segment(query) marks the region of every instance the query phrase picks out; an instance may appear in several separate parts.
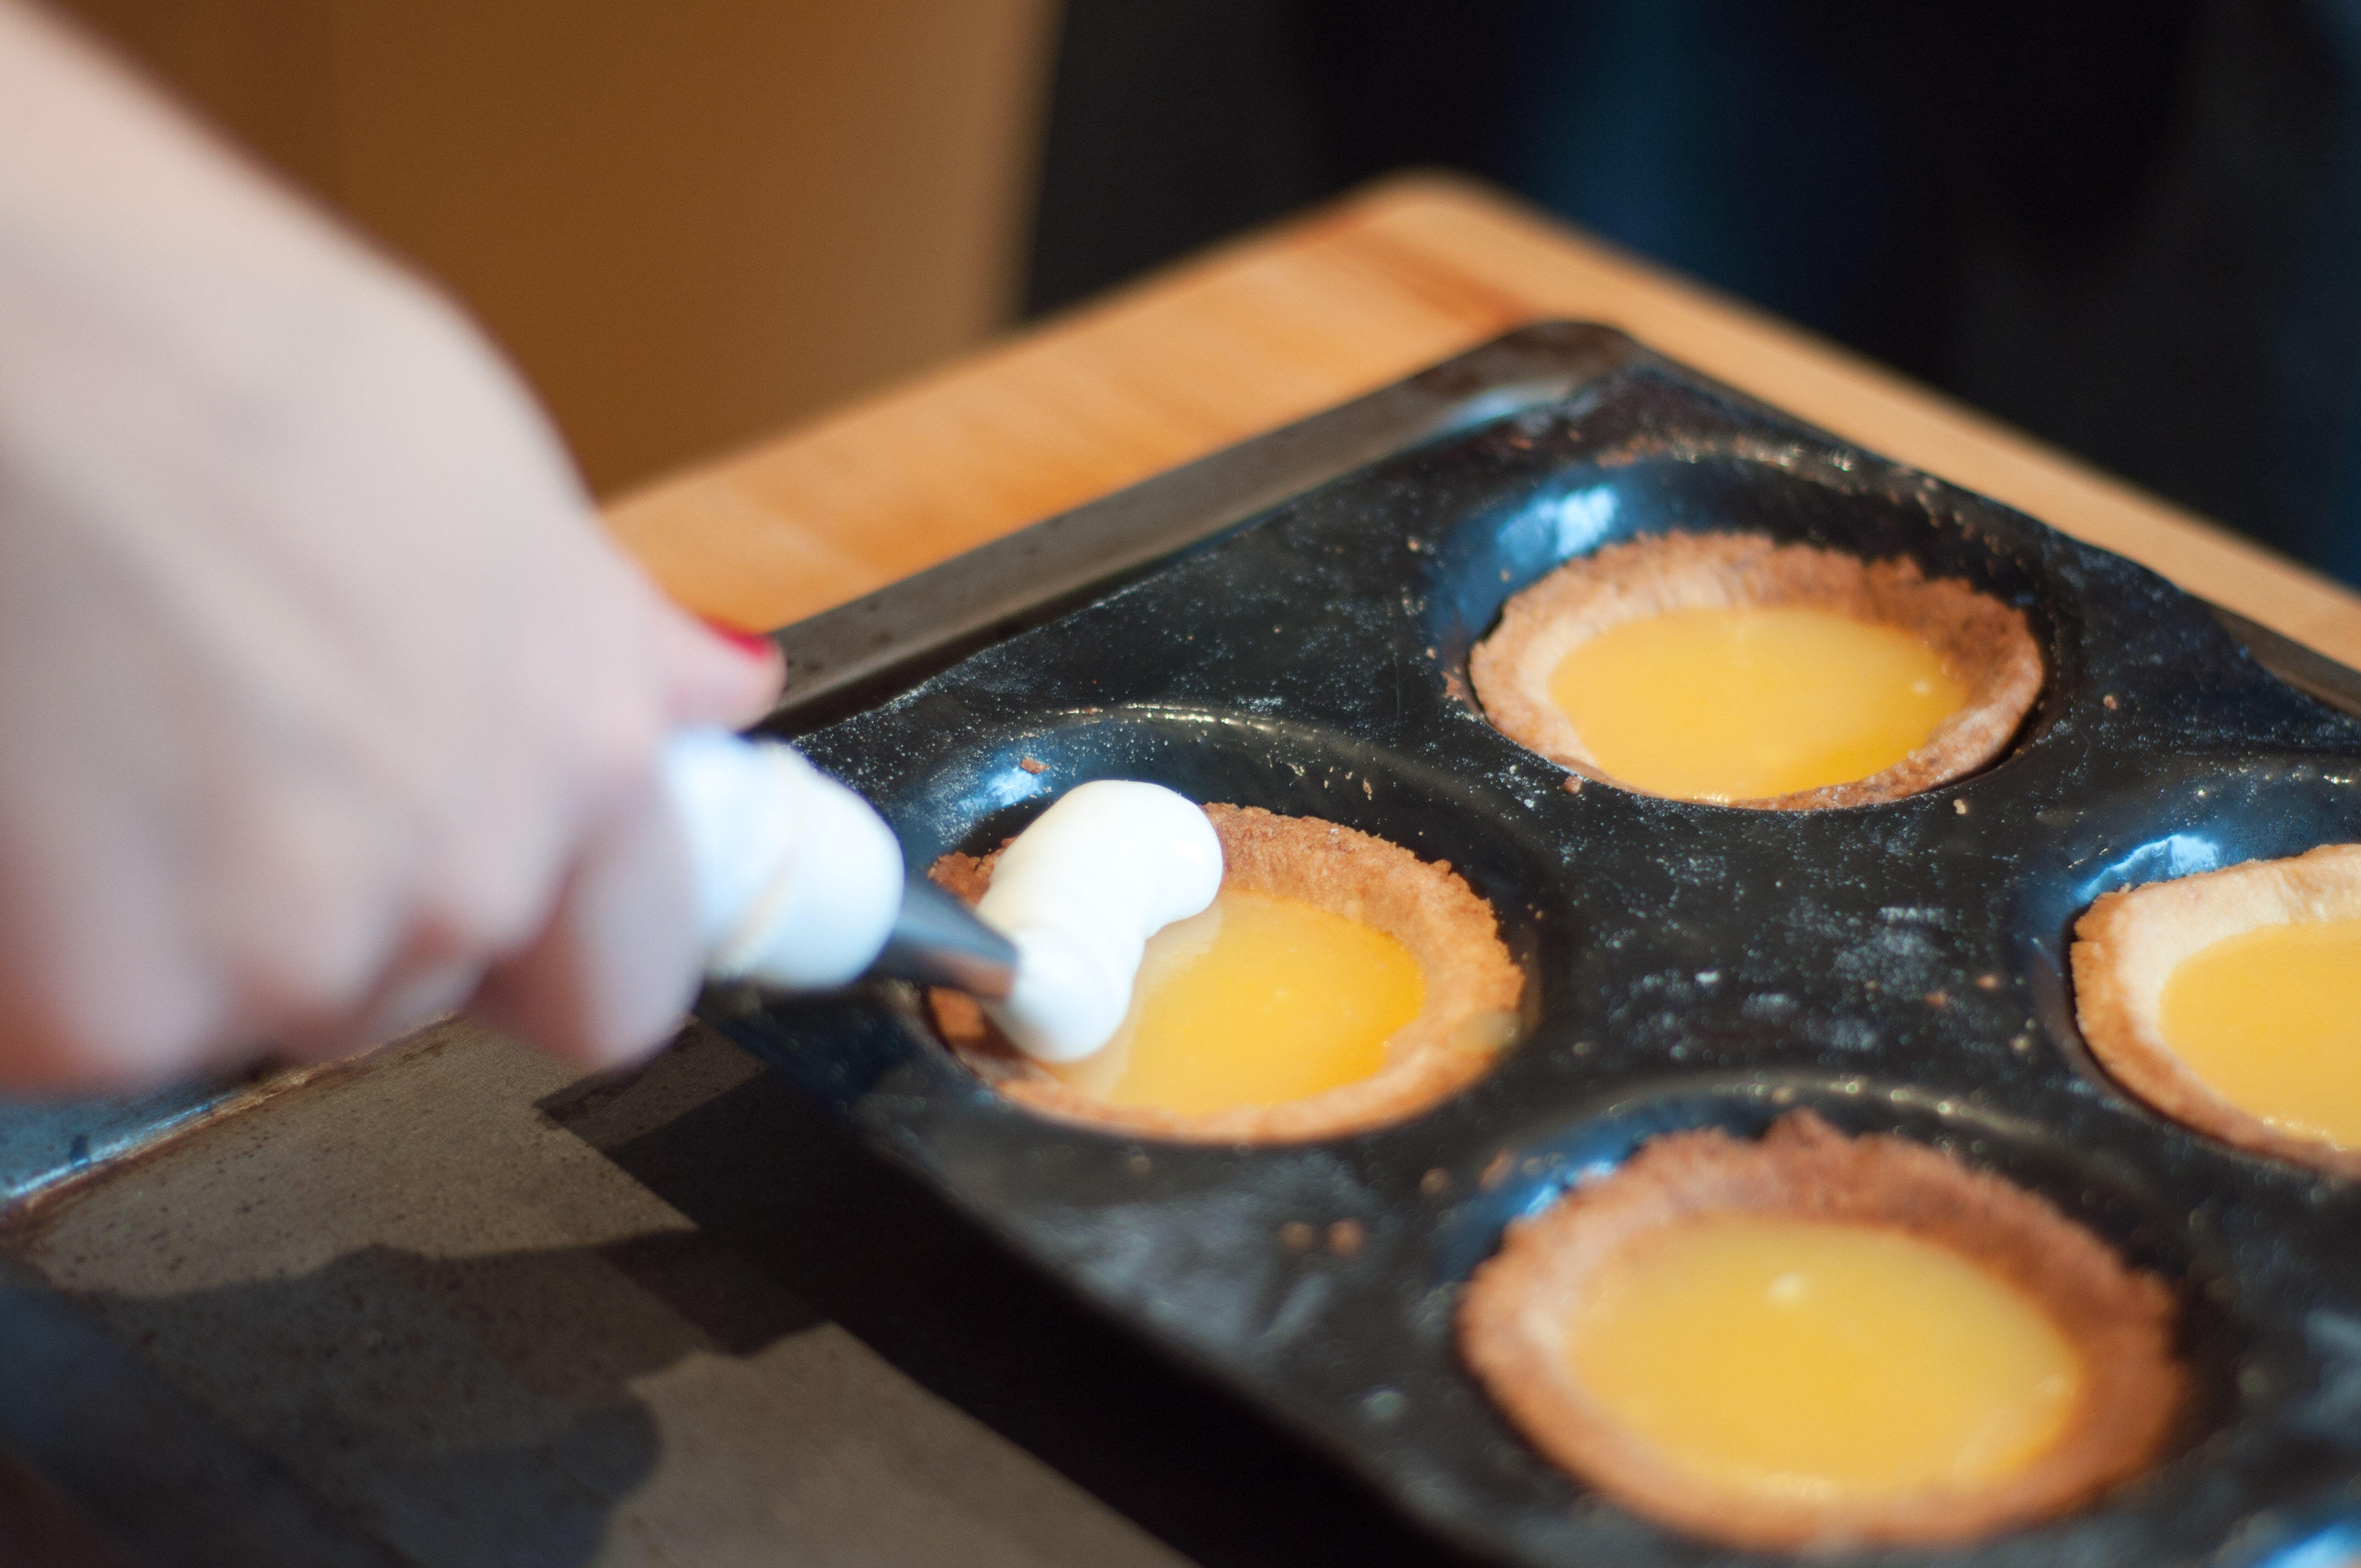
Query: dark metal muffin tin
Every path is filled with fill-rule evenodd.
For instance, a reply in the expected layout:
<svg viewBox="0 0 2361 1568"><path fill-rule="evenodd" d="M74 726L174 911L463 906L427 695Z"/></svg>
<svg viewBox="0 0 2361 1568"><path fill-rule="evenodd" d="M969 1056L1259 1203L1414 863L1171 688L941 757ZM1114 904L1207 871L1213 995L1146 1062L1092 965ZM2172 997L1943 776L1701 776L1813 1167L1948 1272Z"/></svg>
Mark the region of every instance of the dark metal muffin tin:
<svg viewBox="0 0 2361 1568"><path fill-rule="evenodd" d="M917 682L877 660L774 723L886 811L913 864L996 842L1074 784L1114 775L1354 826L1454 865L1493 906L1528 982L1524 1034L1485 1080L1437 1107L1373 1133L1283 1147L1188 1146L1066 1126L1001 1102L934 1043L906 988L759 1008L709 998L708 1015L991 1237L1124 1325L1146 1354L1174 1358L1370 1481L1408 1515L1463 1551L1524 1564L1761 1562L1633 1517L1541 1460L1499 1414L1455 1353L1454 1300L1508 1224L1660 1132L1712 1125L1752 1135L1789 1108L1925 1141L2035 1190L2177 1288L2195 1399L2168 1456L2147 1475L2070 1517L1963 1549L1874 1552L1866 1561L1967 1564L2299 1563L2361 1522L2361 1186L2237 1152L2164 1121L2107 1080L2077 1036L2061 961L2072 919L2104 890L2361 837L2361 723L2274 675L2205 607L2147 571L1997 504L1841 444L1591 326L1533 328L1459 366L1458 406L1557 367L1539 402L1355 470L1152 564L1121 563L1121 584ZM2025 609L2046 656L2047 689L2008 756L1974 777L1891 805L1794 815L1715 807L1585 784L1492 729L1469 696L1466 659L1511 593L1603 542L1674 529L1754 531L1877 558L1902 554ZM2272 641L2273 663L2330 696L2345 673Z"/></svg>

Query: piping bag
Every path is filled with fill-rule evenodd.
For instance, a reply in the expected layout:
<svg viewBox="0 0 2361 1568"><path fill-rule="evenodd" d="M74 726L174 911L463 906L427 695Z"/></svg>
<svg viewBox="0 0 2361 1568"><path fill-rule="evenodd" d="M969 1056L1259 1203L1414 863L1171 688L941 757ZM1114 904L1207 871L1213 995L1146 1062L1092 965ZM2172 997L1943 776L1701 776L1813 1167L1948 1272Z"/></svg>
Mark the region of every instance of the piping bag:
<svg viewBox="0 0 2361 1568"><path fill-rule="evenodd" d="M676 735L665 744L660 769L689 847L697 894L698 934L709 978L791 992L837 989L866 975L948 986L971 993L1021 1051L1045 1061L1074 1061L1093 1054L1114 1036L1127 1011L1147 938L1168 923L1202 911L1219 890L1221 846L1202 809L1180 795L1152 784L1102 779L1072 788L1003 850L991 887L974 911L906 867L893 831L866 802L783 743L701 729Z"/></svg>

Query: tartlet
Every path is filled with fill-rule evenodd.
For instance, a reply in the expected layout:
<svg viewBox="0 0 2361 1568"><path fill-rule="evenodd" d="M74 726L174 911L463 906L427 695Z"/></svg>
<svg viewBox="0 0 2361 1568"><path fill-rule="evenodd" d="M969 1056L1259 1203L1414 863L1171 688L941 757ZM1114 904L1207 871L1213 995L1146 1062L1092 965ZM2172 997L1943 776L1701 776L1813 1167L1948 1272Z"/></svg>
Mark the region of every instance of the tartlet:
<svg viewBox="0 0 2361 1568"><path fill-rule="evenodd" d="M2038 696L2044 678L2041 656L2023 612L1951 579L1930 580L1907 558L1871 563L1841 553L1753 534L1668 532L1620 542L1568 562L1508 600L1497 628L1471 652L1470 675L1479 704L1493 725L1519 743L1584 776L1632 789L1600 767L1572 720L1550 699L1549 679L1572 649L1616 625L1682 609L1808 607L1899 628L1926 641L1968 693L1967 702L1902 761L1863 779L1728 804L1761 809L1814 809L1893 801L1975 772L2003 754Z"/></svg>
<svg viewBox="0 0 2361 1568"><path fill-rule="evenodd" d="M2323 845L2294 858L2254 861L2103 894L2077 921L2070 954L2077 1021L2086 1044L2103 1069L2134 1095L2175 1121L2236 1146L2352 1178L2361 1178L2361 1153L2281 1128L2232 1102L2197 1076L2166 1042L2159 1019L2165 984L2180 963L2214 942L2263 927L2293 921L2361 919L2361 844Z"/></svg>
<svg viewBox="0 0 2361 1568"><path fill-rule="evenodd" d="M938 1030L958 1058L1007 1100L1062 1119L1169 1138L1213 1142L1276 1142L1323 1137L1392 1123L1444 1098L1490 1069L1513 1033L1524 981L1500 939L1492 908L1445 862L1427 862L1393 842L1317 818L1281 817L1256 807L1212 803L1203 807L1224 846L1224 887L1294 898L1364 924L1401 942L1419 964L1426 990L1422 1012L1387 1041L1385 1066L1376 1075L1303 1099L1191 1115L1155 1106L1110 1105L1060 1080L1017 1052L966 995L939 989L928 996ZM973 904L989 885L997 853L988 856L946 855L929 870L938 884Z"/></svg>
<svg viewBox="0 0 2361 1568"><path fill-rule="evenodd" d="M1961 1541L2058 1515L2145 1468L2165 1444L2182 1400L2182 1376L2170 1353L2173 1299L2158 1281L2128 1269L2105 1245L2029 1192L1897 1135L1845 1136L1810 1113L1791 1113L1753 1143L1710 1129L1653 1139L1612 1176L1572 1190L1541 1215L1512 1224L1499 1252L1477 1269L1463 1296L1456 1319L1461 1353L1509 1418L1547 1458L1628 1508L1697 1535L1744 1547L1781 1549ZM1987 1485L1878 1497L1765 1492L1720 1485L1664 1456L1598 1408L1573 1373L1564 1346L1567 1321L1587 1279L1631 1241L1686 1216L1746 1211L1897 1229L1951 1249L2010 1284L2046 1311L2079 1353L2085 1375L2083 1399L2058 1439L2026 1467Z"/></svg>

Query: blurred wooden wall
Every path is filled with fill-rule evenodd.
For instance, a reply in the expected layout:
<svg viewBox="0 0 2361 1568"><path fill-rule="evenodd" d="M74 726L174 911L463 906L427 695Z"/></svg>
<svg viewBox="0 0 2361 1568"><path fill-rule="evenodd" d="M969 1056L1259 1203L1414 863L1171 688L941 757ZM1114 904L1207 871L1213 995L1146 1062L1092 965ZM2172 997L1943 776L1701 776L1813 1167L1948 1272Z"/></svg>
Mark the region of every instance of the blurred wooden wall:
<svg viewBox="0 0 2361 1568"><path fill-rule="evenodd" d="M515 358L555 411L595 488L610 492L760 434L972 344L1010 320L1017 297L1057 0L61 0L247 147L456 292Z"/></svg>

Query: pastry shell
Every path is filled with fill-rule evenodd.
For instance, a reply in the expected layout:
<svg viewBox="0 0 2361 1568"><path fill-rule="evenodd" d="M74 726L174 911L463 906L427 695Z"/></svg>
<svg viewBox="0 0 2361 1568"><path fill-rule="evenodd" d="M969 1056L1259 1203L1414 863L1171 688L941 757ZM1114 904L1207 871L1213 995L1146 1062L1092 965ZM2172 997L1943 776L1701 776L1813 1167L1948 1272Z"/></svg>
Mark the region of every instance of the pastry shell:
<svg viewBox="0 0 2361 1568"><path fill-rule="evenodd" d="M2105 1245L2029 1192L1897 1135L1846 1136L1806 1111L1784 1116L1757 1143L1709 1129L1654 1138L1613 1175L1571 1190L1541 1215L1512 1224L1499 1252L1478 1268L1463 1295L1456 1323L1462 1354L1512 1422L1552 1461L1631 1509L1697 1535L1743 1547L1786 1549L1965 1541L2062 1513L2146 1467L2165 1445L2182 1401L2183 1376L2170 1352L2174 1303L2163 1285L2125 1266ZM2039 1303L2081 1353L2086 1377L2083 1403L2056 1443L2026 1468L1985 1486L1868 1498L1760 1492L1720 1485L1670 1462L1590 1402L1562 1349L1566 1322L1587 1278L1631 1240L1692 1213L1759 1212L1898 1228L1971 1258Z"/></svg>
<svg viewBox="0 0 2361 1568"><path fill-rule="evenodd" d="M1569 561L1507 601L1497 628L1472 651L1469 673L1478 701L1493 725L1516 741L1587 777L1629 788L1598 765L1571 718L1549 698L1549 679L1572 649L1616 625L1680 609L1802 606L1902 628L1924 639L1969 693L1966 705L1942 721L1927 741L1894 765L1860 780L1726 805L1795 811L1881 803L1916 794L1982 768L2004 753L2039 694L2044 679L2042 658L2023 612L1952 579L1929 580L1906 557L1872 563L1808 544L1781 544L1762 534L1670 532L1629 540Z"/></svg>
<svg viewBox="0 0 2361 1568"><path fill-rule="evenodd" d="M2195 1074L2168 1045L2161 1031L2160 1004L2165 983L2180 962L2216 941L2258 927L2289 922L2361 919L2361 844L2324 845L2298 857L2256 861L2106 894L2077 920L2070 957L2077 1020L2087 1046L2104 1069L2133 1094L2171 1119L2239 1147L2353 1178L2361 1178L2361 1152L2277 1126L2226 1100Z"/></svg>
<svg viewBox="0 0 2361 1568"><path fill-rule="evenodd" d="M1514 1033L1524 980L1499 938L1492 908L1445 862L1428 862L1394 843L1322 819L1282 817L1257 807L1213 804L1204 807L1223 844L1224 886L1296 898L1371 927L1400 940L1421 966L1426 998L1420 1014L1388 1039L1386 1067L1367 1079L1296 1101L1191 1114L1149 1106L1114 1106L1064 1083L1020 1054L963 994L938 989L929 997L938 1029L957 1056L1005 1099L1061 1119L1161 1137L1206 1142L1280 1142L1329 1136L1393 1123L1451 1094L1489 1069ZM937 883L972 904L989 885L997 852L990 856L946 855L929 870Z"/></svg>

